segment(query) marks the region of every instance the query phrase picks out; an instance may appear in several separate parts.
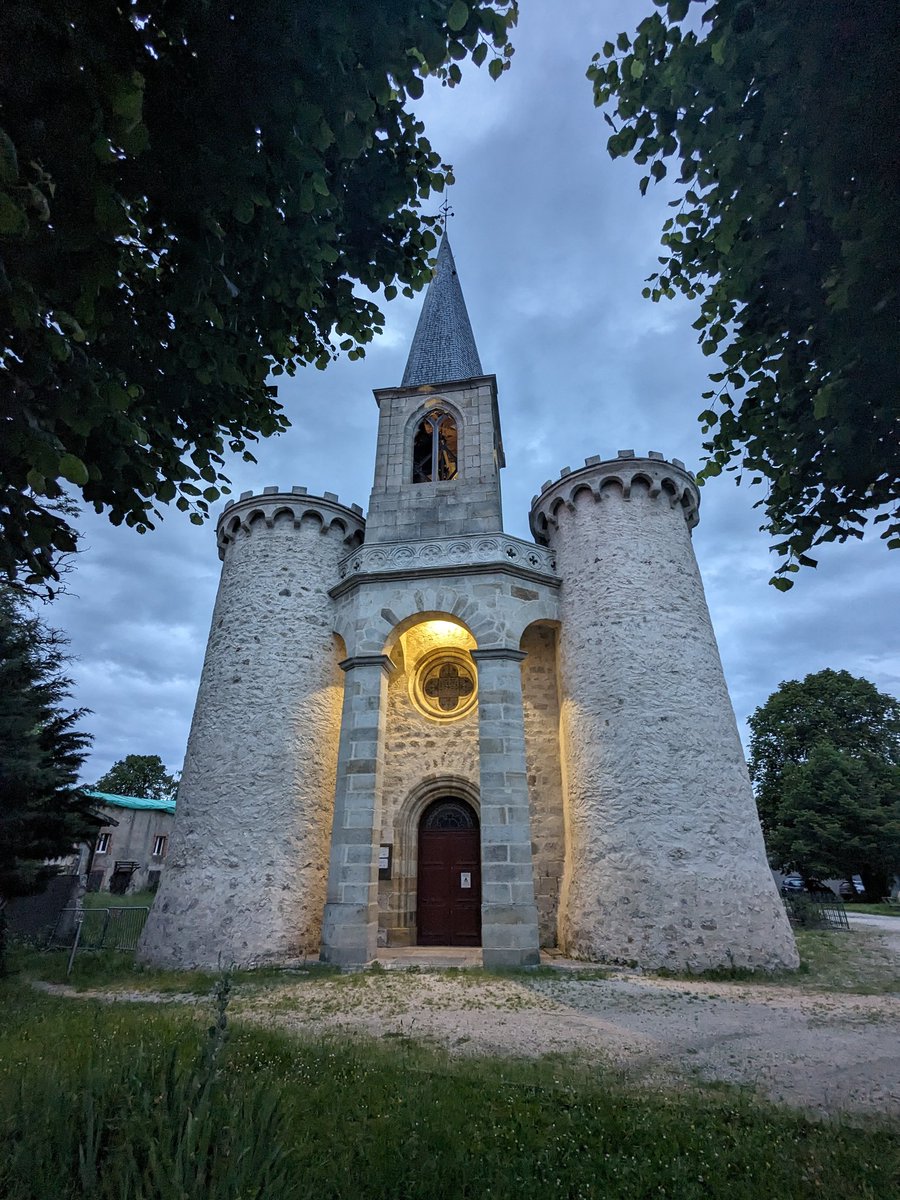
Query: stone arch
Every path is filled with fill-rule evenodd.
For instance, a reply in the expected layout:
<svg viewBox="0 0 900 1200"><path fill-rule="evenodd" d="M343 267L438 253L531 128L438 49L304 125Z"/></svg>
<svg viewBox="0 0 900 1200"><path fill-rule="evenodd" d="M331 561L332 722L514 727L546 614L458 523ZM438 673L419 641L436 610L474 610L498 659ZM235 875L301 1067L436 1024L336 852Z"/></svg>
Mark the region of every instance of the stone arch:
<svg viewBox="0 0 900 1200"><path fill-rule="evenodd" d="M419 824L426 810L432 802L443 797L457 798L469 804L480 821L480 793L478 785L462 776L449 773L433 773L423 778L408 793L397 814L393 829L394 844L393 857L393 872L395 884L395 902L399 911L403 914L405 924L411 933L415 930L417 907L418 845Z"/></svg>
<svg viewBox="0 0 900 1200"><path fill-rule="evenodd" d="M364 625L355 638L353 653L390 654L401 633L421 620L451 620L460 624L470 633L479 647L486 644L496 644L496 616L485 611L468 592L441 585L440 579L433 582L422 581L421 586L413 589L401 585L384 596L380 609L367 615Z"/></svg>
<svg viewBox="0 0 900 1200"><path fill-rule="evenodd" d="M385 655L390 655L397 644L403 633L423 622L432 621L446 621L461 626L477 643L478 639L473 630L466 621L451 612L441 609L417 611L397 620L384 643L382 651ZM388 620L394 616L393 609L382 609L381 617Z"/></svg>

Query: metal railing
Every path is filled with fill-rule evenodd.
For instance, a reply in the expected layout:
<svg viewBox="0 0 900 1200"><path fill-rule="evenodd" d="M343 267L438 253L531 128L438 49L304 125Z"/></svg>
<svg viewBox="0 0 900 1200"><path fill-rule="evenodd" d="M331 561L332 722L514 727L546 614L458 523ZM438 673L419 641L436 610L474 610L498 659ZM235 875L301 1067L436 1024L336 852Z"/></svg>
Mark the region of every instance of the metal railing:
<svg viewBox="0 0 900 1200"><path fill-rule="evenodd" d="M135 951L149 912L149 907L132 907L123 906L104 908L67 908L62 910L49 940L49 945L64 946L77 946L81 949L111 949L119 951Z"/></svg>
<svg viewBox="0 0 900 1200"><path fill-rule="evenodd" d="M829 890L818 892L796 892L783 894L782 898L789 918L793 925L809 929L836 929L848 931L850 927L845 906L842 900Z"/></svg>

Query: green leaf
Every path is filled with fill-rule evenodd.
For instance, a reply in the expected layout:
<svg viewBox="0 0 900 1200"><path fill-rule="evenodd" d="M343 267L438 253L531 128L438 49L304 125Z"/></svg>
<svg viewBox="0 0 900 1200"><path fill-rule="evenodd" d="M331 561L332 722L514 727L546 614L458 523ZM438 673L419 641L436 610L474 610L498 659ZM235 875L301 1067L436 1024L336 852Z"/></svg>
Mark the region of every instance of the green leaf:
<svg viewBox="0 0 900 1200"><path fill-rule="evenodd" d="M120 80L118 87L111 97L113 112L124 120L126 128L131 128L140 123L142 116L144 93L144 76L137 71L133 71L127 80Z"/></svg>
<svg viewBox="0 0 900 1200"><path fill-rule="evenodd" d="M631 63L630 70L631 78L635 80L639 79L645 74L645 65L644 61L638 58L634 58Z"/></svg>
<svg viewBox="0 0 900 1200"><path fill-rule="evenodd" d="M19 205L5 192L0 192L0 236L20 236L28 232L29 225L27 217Z"/></svg>
<svg viewBox="0 0 900 1200"><path fill-rule="evenodd" d="M33 468L27 472L26 478L28 487L37 493L43 493L46 485L46 480L44 474Z"/></svg>
<svg viewBox="0 0 900 1200"><path fill-rule="evenodd" d="M17 183L19 172L17 154L13 141L4 130L0 127L0 183Z"/></svg>
<svg viewBox="0 0 900 1200"><path fill-rule="evenodd" d="M491 78L495 80L498 79L503 72L503 61L499 58L494 57L491 61L488 68Z"/></svg>
<svg viewBox="0 0 900 1200"><path fill-rule="evenodd" d="M683 20L687 13L690 5L690 0L669 0L667 7L667 16L670 22L675 22Z"/></svg>
<svg viewBox="0 0 900 1200"><path fill-rule="evenodd" d="M475 48L472 54L472 60L476 66L481 66L486 58L488 51L488 47L486 42L480 42Z"/></svg>
<svg viewBox="0 0 900 1200"><path fill-rule="evenodd" d="M89 480L89 472L84 463L74 455L66 453L59 459L58 470L60 475L71 483L83 487Z"/></svg>
<svg viewBox="0 0 900 1200"><path fill-rule="evenodd" d="M232 211L236 220L243 224L248 224L253 220L255 212L255 207L252 201L249 197L243 197L235 203Z"/></svg>
<svg viewBox="0 0 900 1200"><path fill-rule="evenodd" d="M454 0L447 17L447 23L450 29L454 32L458 32L463 29L467 22L469 17L469 10L468 5L461 0Z"/></svg>

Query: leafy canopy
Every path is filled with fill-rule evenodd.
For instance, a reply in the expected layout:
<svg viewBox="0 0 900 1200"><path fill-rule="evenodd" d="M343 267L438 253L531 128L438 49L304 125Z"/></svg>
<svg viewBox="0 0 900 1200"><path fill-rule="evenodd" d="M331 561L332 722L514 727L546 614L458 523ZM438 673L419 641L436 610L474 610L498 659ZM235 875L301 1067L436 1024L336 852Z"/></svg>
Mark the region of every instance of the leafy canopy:
<svg viewBox="0 0 900 1200"><path fill-rule="evenodd" d="M460 62L468 56L496 79L509 64L508 32L517 15L515 0L383 0L325 5L318 0L257 0L243 4L133 0L9 0L0 7L0 574L29 588L57 579L57 557L76 548L77 534L57 505L67 487L110 518L145 531L172 501L198 524L228 486L221 469L226 450L252 458L248 444L286 429L288 420L269 379L308 363L323 369L339 349L355 359L384 324L379 309L354 289L410 294L427 280L434 222L420 207L451 178L407 103L422 95L424 77L436 74L450 87L461 80Z"/></svg>
<svg viewBox="0 0 900 1200"><path fill-rule="evenodd" d="M7 591L0 590L0 809L0 900L39 890L56 869L44 861L69 854L78 841L90 839L101 823L89 798L76 785L90 737L76 728L85 710L69 710L67 703L71 682L64 674L65 638L26 613L20 602Z"/></svg>
<svg viewBox="0 0 900 1200"><path fill-rule="evenodd" d="M879 0L793 0L723 0L700 7L699 0L653 0L659 10L641 21L635 34L606 43L588 71L597 105L610 105L608 153L648 166L639 188L666 177L674 163L680 195L663 227L661 266L643 293L655 301L679 292L701 302L696 327L703 354L721 358L700 419L708 436L702 480L727 470L747 472L766 488L765 525L782 560L771 582L784 591L801 565L816 566L808 552L815 543L860 537L868 516L888 522L883 535L892 549L900 545L900 414L897 347L900 282L896 250L897 72L900 32L896 6Z"/></svg>
<svg viewBox="0 0 900 1200"><path fill-rule="evenodd" d="M845 671L824 670L799 681L785 681L751 717L750 768L768 852L773 864L818 876L862 874L868 890L877 896L885 892L892 874L900 869L900 701Z"/></svg>
<svg viewBox="0 0 900 1200"><path fill-rule="evenodd" d="M173 797L178 785L178 776L169 773L159 755L139 755L131 754L118 761L93 785L91 790L117 795L153 799L167 799Z"/></svg>

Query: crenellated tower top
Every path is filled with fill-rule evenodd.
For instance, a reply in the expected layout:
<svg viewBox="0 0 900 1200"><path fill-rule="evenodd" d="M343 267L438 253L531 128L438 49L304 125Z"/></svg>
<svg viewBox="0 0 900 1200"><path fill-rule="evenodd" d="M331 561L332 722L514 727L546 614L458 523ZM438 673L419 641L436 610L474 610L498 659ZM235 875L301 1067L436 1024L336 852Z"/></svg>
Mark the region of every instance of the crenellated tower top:
<svg viewBox="0 0 900 1200"><path fill-rule="evenodd" d="M615 459L604 460L599 456L588 457L583 467L574 470L564 467L558 480L545 482L539 495L533 498L530 513L530 525L533 536L539 544L548 545L561 507L572 508L576 496L581 492L590 492L599 503L606 488L617 488L628 500L636 483L643 485L651 497L667 501L672 508L680 507L690 530L699 523L699 490L694 476L679 459L666 460L660 452L650 450L645 457L637 456L633 450L620 450Z"/></svg>
<svg viewBox="0 0 900 1200"><path fill-rule="evenodd" d="M265 487L262 493L244 491L238 500L228 502L218 520L216 530L219 558L223 559L228 548L241 534L250 534L258 522L271 529L277 522L288 521L296 527L303 521L318 522L323 535L335 530L349 550L361 544L366 526L362 508L358 504L343 505L336 494L326 492L322 497L309 494L306 487L296 485L287 491L273 485Z"/></svg>

